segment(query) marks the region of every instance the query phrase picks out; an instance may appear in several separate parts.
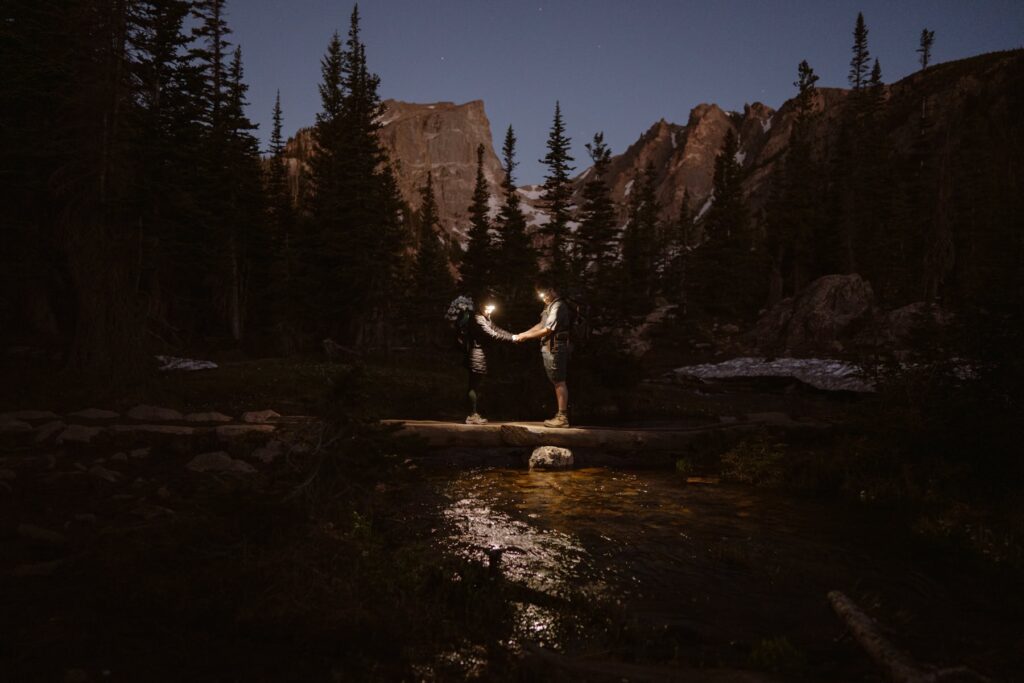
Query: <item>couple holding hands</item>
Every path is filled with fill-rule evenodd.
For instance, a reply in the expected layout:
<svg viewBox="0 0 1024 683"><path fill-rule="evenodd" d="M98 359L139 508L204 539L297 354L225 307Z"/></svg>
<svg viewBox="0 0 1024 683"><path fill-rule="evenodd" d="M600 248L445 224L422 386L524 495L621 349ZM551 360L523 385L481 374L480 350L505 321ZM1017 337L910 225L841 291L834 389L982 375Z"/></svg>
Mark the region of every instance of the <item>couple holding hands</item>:
<svg viewBox="0 0 1024 683"><path fill-rule="evenodd" d="M566 381L570 350L570 331L572 324L572 311L554 283L542 276L535 286L538 295L545 305L538 324L521 333L513 334L495 325L490 318L495 306L488 304L485 296L477 296L474 301L462 296L452 302L446 317L455 322L458 339L464 353L464 363L469 373L468 394L471 414L464 420L468 424L486 424L487 420L478 413L479 388L487 371L485 347L493 340L521 343L536 339L541 340L541 353L545 371L554 388L557 404L557 414L543 423L546 427L561 428L570 427L567 414L569 393Z"/></svg>

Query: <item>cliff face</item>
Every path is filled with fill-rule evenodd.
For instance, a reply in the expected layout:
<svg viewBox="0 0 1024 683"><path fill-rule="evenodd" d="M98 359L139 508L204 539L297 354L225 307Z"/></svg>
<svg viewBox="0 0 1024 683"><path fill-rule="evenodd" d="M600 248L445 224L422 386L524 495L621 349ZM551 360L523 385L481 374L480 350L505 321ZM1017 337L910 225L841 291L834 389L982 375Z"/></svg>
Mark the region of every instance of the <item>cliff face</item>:
<svg viewBox="0 0 1024 683"><path fill-rule="evenodd" d="M666 220L677 216L685 191L691 195L690 213L698 214L709 205L716 157L730 128L738 135L738 159L745 172L745 190L754 216L767 200L773 174L787 147L794 117L794 100L789 100L776 110L757 102L745 106L743 112L727 112L714 104L699 104L690 112L685 126L660 119L626 150L612 158L608 179L613 199L619 204L623 219L634 176L650 162L655 166L656 193ZM465 215L474 188L477 144L485 145L484 169L492 194L492 213L500 204L500 182L504 174L493 148L490 126L482 102L418 104L387 100L380 136L394 163L401 194L414 209L420 205L419 188L424 184L428 169L433 171L442 224L455 239L463 239L468 223ZM956 131L955 121L981 92L999 92L999 86L1024 58L1024 51L1018 50L937 65L885 87L887 110L885 136L894 151L905 152L915 143L922 111L933 125ZM815 103L819 114L814 132L818 152L825 156L835 140L848 90L819 87ZM296 192L307 160L313 152L308 129L300 130L287 146ZM539 200L541 192L539 185L519 188L529 224L536 227L548 220ZM577 197L590 172L587 168L575 180Z"/></svg>
<svg viewBox="0 0 1024 683"><path fill-rule="evenodd" d="M413 209L420 206L420 190L425 184L428 171L432 171L435 193L443 226L452 234L462 237L468 228L467 209L471 202L476 175L476 152L478 145L484 144L484 174L490 187L492 207L499 206L500 184L504 174L493 148L491 131L482 100L476 100L460 105L448 102L417 104L388 100L379 137L396 165L396 177L403 196Z"/></svg>
<svg viewBox="0 0 1024 683"><path fill-rule="evenodd" d="M458 105L451 103L416 104L386 99L379 137L393 162L397 184L405 201L415 210L421 203L420 190L425 184L428 171L432 171L435 194L443 227L456 238L461 238L468 228L467 210L471 201L476 174L476 151L479 144L484 144L484 174L490 186L493 207L499 206L500 184L504 174L493 148L490 126L481 100ZM298 131L288 143L285 154L289 161L289 170L295 192L299 191L309 158L314 152L310 128Z"/></svg>

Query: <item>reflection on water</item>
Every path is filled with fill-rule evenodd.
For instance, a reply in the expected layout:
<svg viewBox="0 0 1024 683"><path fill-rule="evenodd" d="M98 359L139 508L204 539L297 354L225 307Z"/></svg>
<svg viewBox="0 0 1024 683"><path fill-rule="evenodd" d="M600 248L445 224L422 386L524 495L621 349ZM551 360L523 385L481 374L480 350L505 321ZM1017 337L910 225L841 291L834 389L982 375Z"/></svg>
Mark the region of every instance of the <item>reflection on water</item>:
<svg viewBox="0 0 1024 683"><path fill-rule="evenodd" d="M861 509L783 498L748 488L690 483L673 472L633 472L591 468L559 473L496 468L449 472L433 481L448 502L442 514L447 522L441 543L449 551L485 564L496 561L503 578L527 591L527 598L515 605L518 640L558 649L570 631L580 635L579 605L604 605L621 619L660 635L644 641L654 657L675 658L680 642L699 653L737 650L741 662L755 642L784 635L794 642L829 649L842 630L824 598L829 590L838 589L862 596L876 596L880 604L900 605L927 622L939 602L952 610L955 576L936 577L907 544L891 536L893 526Z"/></svg>

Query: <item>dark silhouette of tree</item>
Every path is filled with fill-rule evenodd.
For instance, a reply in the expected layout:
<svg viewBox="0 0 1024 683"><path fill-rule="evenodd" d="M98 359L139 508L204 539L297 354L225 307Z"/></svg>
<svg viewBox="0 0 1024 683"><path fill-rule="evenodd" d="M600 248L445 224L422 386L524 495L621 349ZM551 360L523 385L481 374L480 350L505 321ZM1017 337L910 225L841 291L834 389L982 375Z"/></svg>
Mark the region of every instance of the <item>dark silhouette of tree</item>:
<svg viewBox="0 0 1024 683"><path fill-rule="evenodd" d="M512 319L523 323L535 314L536 305L532 294L534 282L538 267L538 256L526 231L526 222L522 212L519 194L515 184L514 170L517 164L515 157L516 140L513 129L510 125L506 133L502 150L503 167L505 171L502 187L504 199L495 224L500 238L495 248L494 266L495 284L500 294L508 303Z"/></svg>
<svg viewBox="0 0 1024 683"><path fill-rule="evenodd" d="M428 172L426 183L421 189L421 205L417 216L418 232L418 246L413 277L413 290L409 299L413 302L413 316L418 329L425 332L424 340L435 343L439 340L443 324L444 307L453 298L455 291L454 284L445 254L435 195L433 189L432 172Z"/></svg>
<svg viewBox="0 0 1024 683"><path fill-rule="evenodd" d="M493 253L491 241L489 213L489 191L483 169L483 163L485 148L481 143L476 150L477 163L474 189L471 203L468 209L471 224L467 236L467 247L461 263L461 286L464 291L472 293L478 291L483 286L491 284L491 276Z"/></svg>
<svg viewBox="0 0 1024 683"><path fill-rule="evenodd" d="M730 316L750 316L765 300L766 266L762 247L754 239L748 206L742 191L742 170L736 158L738 144L735 132L730 128L727 133L720 154L716 157L713 187L713 201L703 221L705 240L692 255L687 297L688 305L698 307L711 314Z"/></svg>
<svg viewBox="0 0 1024 683"><path fill-rule="evenodd" d="M924 28L922 31L919 42L919 46L916 51L919 55L919 61L922 70L926 70L930 62L931 54L931 49L934 43L935 32Z"/></svg>
<svg viewBox="0 0 1024 683"><path fill-rule="evenodd" d="M569 164L574 160L569 153L571 140L565 135L565 127L560 109L560 104L556 102L554 117L547 141L547 154L540 161L546 165L548 170L543 187L542 199L550 219L541 229L541 233L548 239L546 255L549 262L548 267L556 278L563 280L569 275L569 264L568 223L570 219L570 206L572 191L569 174L575 168Z"/></svg>
<svg viewBox="0 0 1024 683"><path fill-rule="evenodd" d="M867 39L868 31L862 13L858 13L854 31L854 42L852 48L853 53L850 64L849 81L851 88L856 91L861 90L868 83L870 56Z"/></svg>
<svg viewBox="0 0 1024 683"><path fill-rule="evenodd" d="M650 309L657 280L658 235L660 230L659 218L661 207L655 196L655 171L652 161L642 170L635 173L632 183L628 206L628 220L622 236L622 257L624 273L623 289L626 305L636 313L643 313Z"/></svg>
<svg viewBox="0 0 1024 683"><path fill-rule="evenodd" d="M618 254L617 235L617 216L606 178L611 160L611 152L604 140L603 132L598 132L586 146L592 164L583 186L579 225L574 242L576 247L574 255L578 262L575 269L579 273L580 281L584 288L599 298L605 298L609 291Z"/></svg>

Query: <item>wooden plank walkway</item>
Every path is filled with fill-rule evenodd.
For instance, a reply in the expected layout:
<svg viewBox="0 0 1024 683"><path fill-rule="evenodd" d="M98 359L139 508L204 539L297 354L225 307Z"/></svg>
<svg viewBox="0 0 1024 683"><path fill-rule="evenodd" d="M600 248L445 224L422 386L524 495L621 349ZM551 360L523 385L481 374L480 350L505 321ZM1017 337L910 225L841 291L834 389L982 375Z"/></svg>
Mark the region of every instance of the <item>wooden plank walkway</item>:
<svg viewBox="0 0 1024 683"><path fill-rule="evenodd" d="M591 448L622 451L653 450L682 450L702 444L733 440L760 429L788 432L802 430L819 430L829 428L827 424L792 420L776 413L762 416L751 416L743 421L688 428L660 427L596 427L546 428L542 423L522 422L500 422L477 425L449 422L412 420L383 420L385 424L402 425L401 434L413 435L424 439L429 446L441 448L448 447L484 448L555 446L570 448Z"/></svg>

